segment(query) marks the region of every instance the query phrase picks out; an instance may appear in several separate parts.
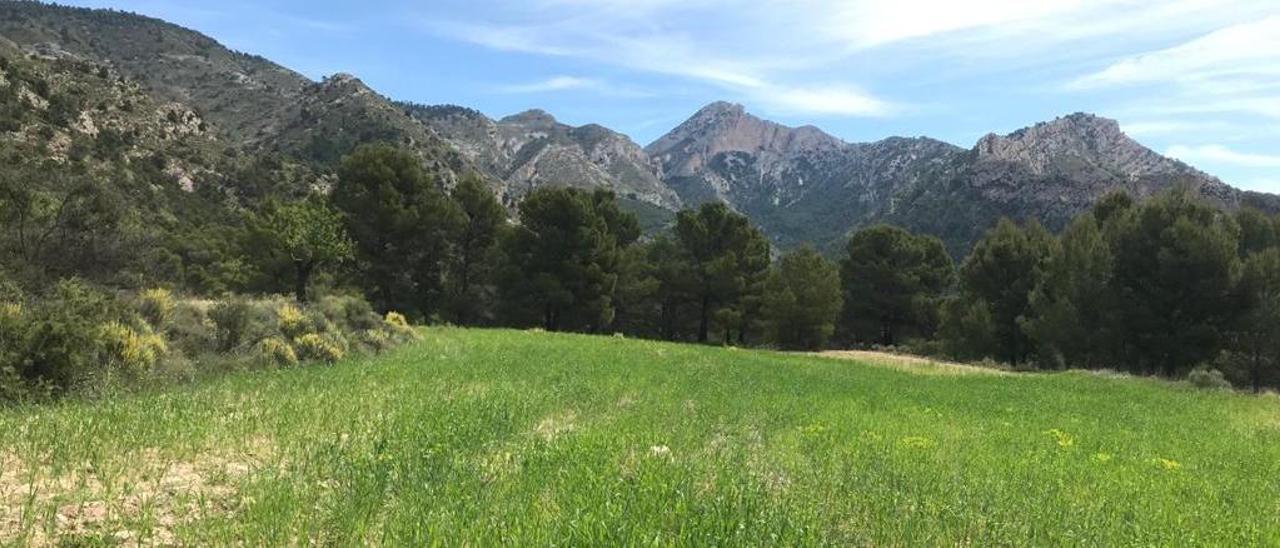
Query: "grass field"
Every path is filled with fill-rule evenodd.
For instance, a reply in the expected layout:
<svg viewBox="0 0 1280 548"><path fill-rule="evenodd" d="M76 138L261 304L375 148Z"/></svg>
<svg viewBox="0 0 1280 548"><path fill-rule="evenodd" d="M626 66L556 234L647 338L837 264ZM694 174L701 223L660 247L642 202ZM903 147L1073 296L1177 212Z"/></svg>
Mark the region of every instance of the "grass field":
<svg viewBox="0 0 1280 548"><path fill-rule="evenodd" d="M385 544L752 544L1280 545L1280 399L1198 391L1171 383L1083 374L1001 375L958 368L865 363L869 356L840 359L537 332L432 329L423 341L379 358L299 370L250 372L180 389L0 412L0 544L104 543Z"/></svg>

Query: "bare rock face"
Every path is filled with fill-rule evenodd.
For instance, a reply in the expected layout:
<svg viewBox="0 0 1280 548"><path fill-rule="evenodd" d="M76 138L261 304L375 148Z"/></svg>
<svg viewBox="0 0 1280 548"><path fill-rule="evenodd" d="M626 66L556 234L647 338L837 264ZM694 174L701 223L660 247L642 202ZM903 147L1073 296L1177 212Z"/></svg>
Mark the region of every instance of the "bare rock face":
<svg viewBox="0 0 1280 548"><path fill-rule="evenodd" d="M502 183L500 193L504 202L512 205L531 189L545 185L611 189L623 198L642 202L668 210L680 209L681 203L675 192L662 182L656 166L638 145L625 136L595 124L578 127L562 124L544 110L530 110L494 121L475 111L459 107L410 105L406 108L414 117L431 127L452 145Z"/></svg>
<svg viewBox="0 0 1280 548"><path fill-rule="evenodd" d="M747 114L742 105L717 101L701 109L685 122L647 147L645 151L662 164L665 175L681 177L695 175L703 170L718 154L739 152L758 157L769 163L782 160L791 155L811 153L841 149L844 143L814 127L791 128Z"/></svg>
<svg viewBox="0 0 1280 548"><path fill-rule="evenodd" d="M987 135L973 148L969 163L954 175L968 182L986 198L1023 216L1039 218L1051 225L1057 225L1087 209L1101 196L1112 191L1124 191L1137 198L1144 198L1178 185L1189 186L1211 201L1225 208L1238 208L1246 196L1217 179L1176 160L1164 157L1125 135L1116 121L1087 114L1077 113L1016 131L1006 136Z"/></svg>
<svg viewBox="0 0 1280 548"><path fill-rule="evenodd" d="M754 117L737 104L712 103L645 149L662 167L665 182L677 191L686 204L721 200L754 219L779 245L810 243L829 250L839 246L851 230L878 222L889 222L942 237L954 254L960 255L1000 217L1035 218L1056 230L1110 191L1123 191L1140 198L1180 185L1187 185L1224 208L1235 208L1244 203L1267 206L1275 201L1237 190L1178 161L1161 156L1123 134L1116 121L1087 114L1073 114L1003 135L987 134L970 151L928 138L891 138L872 143L846 143L811 127L790 128Z"/></svg>

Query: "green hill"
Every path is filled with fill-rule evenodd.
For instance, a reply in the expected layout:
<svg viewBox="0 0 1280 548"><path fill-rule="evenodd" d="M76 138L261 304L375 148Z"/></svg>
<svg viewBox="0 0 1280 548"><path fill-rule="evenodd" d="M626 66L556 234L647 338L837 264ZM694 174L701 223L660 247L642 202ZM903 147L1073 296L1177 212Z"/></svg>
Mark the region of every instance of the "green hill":
<svg viewBox="0 0 1280 548"><path fill-rule="evenodd" d="M435 329L422 342L377 359L350 361L328 368L249 372L176 390L0 411L0 543L111 542L290 544L454 544L939 545L1263 545L1280 543L1280 403L1274 398L1199 391L1179 384L1078 373L1013 375L975 369L880 365L807 356L535 332Z"/></svg>

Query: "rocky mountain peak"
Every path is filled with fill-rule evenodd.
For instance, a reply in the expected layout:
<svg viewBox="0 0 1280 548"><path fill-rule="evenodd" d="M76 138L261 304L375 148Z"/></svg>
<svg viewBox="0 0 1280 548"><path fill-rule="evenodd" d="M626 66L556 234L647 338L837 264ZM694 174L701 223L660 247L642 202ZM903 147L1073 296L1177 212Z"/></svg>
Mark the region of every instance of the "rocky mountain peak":
<svg viewBox="0 0 1280 548"><path fill-rule="evenodd" d="M1117 121L1087 113L1076 113L1021 129L1004 136L989 134L980 139L974 150L979 161L1002 161L1025 165L1034 174L1053 173L1069 165L1074 169L1084 164L1125 174L1132 178L1156 171L1177 171L1175 163L1146 148L1123 133Z"/></svg>
<svg viewBox="0 0 1280 548"><path fill-rule="evenodd" d="M505 124L514 124L534 126L553 126L559 123L553 115L541 109L532 109L502 118L498 123Z"/></svg>
<svg viewBox="0 0 1280 548"><path fill-rule="evenodd" d="M698 125L712 125L741 118L747 115L744 105L722 101L716 101L705 106L698 110L687 120Z"/></svg>
<svg viewBox="0 0 1280 548"><path fill-rule="evenodd" d="M372 93L372 89L367 86L364 82L357 77L349 73L336 73L323 79L319 84L319 88L326 91L350 94L361 93Z"/></svg>
<svg viewBox="0 0 1280 548"><path fill-rule="evenodd" d="M661 164L668 175L688 176L697 174L719 154L729 153L763 154L765 159L844 148L847 144L812 126L793 128L757 117L746 112L742 105L719 101L705 106L680 125L644 149Z"/></svg>

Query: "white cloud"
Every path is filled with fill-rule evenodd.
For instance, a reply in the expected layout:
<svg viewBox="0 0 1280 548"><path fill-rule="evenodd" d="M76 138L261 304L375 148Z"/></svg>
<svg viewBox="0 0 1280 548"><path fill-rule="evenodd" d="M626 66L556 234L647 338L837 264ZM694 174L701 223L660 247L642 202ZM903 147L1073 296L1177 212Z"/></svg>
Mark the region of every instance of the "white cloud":
<svg viewBox="0 0 1280 548"><path fill-rule="evenodd" d="M1032 22L1077 11L1090 4L1106 4L1115 2L1084 2L1077 0L972 0L967 2L928 0L895 0L891 1L855 1L837 2L823 18L824 23L819 27L826 33L855 47L870 47L953 32Z"/></svg>
<svg viewBox="0 0 1280 548"><path fill-rule="evenodd" d="M1136 114L1169 116L1174 115L1226 114L1235 113L1271 119L1280 119L1280 97L1256 96L1218 96L1185 91L1171 93L1168 98L1150 100L1144 99L1131 106L1127 110Z"/></svg>
<svg viewBox="0 0 1280 548"><path fill-rule="evenodd" d="M514 93L518 94L529 93L538 93L579 89L600 89L603 85L599 80L569 76L556 76L540 81L502 86L498 90L504 93Z"/></svg>
<svg viewBox="0 0 1280 548"><path fill-rule="evenodd" d="M638 98L653 96L652 94L641 90L616 85L600 79L561 75L536 81L496 86L495 91L508 94L527 94L548 93L570 91L588 91L608 96Z"/></svg>
<svg viewBox="0 0 1280 548"><path fill-rule="evenodd" d="M1273 155L1239 152L1219 144L1209 144L1200 146L1178 145L1169 146L1165 155L1176 158L1188 163L1201 162L1213 162L1245 167L1280 167L1280 155Z"/></svg>
<svg viewBox="0 0 1280 548"><path fill-rule="evenodd" d="M757 103L761 104L767 108L782 113L819 114L846 116L889 116L902 108L854 88L839 87L806 87L766 89L753 94Z"/></svg>
<svg viewBox="0 0 1280 548"><path fill-rule="evenodd" d="M907 80L934 78L945 83L947 70L965 78L985 71L1056 70L1061 80L1065 71L1090 67L1073 85L1078 88L1109 87L1126 80L1158 81L1197 66L1203 88L1259 91L1258 72L1280 72L1272 54L1277 38L1266 35L1280 18L1280 8L1274 0L760 0L748 3L732 0L524 0L492 11L487 15L435 13L420 23L433 33L503 51L573 58L634 71L672 76L724 89L725 98L781 113L835 116L886 116L913 111L882 92L877 80L896 87L895 74ZM1270 108L1250 101L1236 106L1264 112ZM865 64L879 69L874 81L860 70ZM1174 108L1194 105L1178 94ZM1119 59L1099 68L1098 59ZM1200 36L1184 46L1168 46Z"/></svg>
<svg viewBox="0 0 1280 548"><path fill-rule="evenodd" d="M1128 136L1135 137L1153 135L1159 135L1175 133L1183 133L1198 128L1197 124L1189 122L1175 121L1141 121L1137 122L1132 122L1122 123L1122 129Z"/></svg>
<svg viewBox="0 0 1280 548"><path fill-rule="evenodd" d="M1255 89L1260 85L1251 78L1273 79L1280 76L1280 16L1272 16L1259 21L1233 25L1176 46L1123 59L1098 72L1077 79L1071 86L1083 89L1122 85L1168 82L1192 83L1202 81L1213 83L1222 91L1231 91L1241 86Z"/></svg>

